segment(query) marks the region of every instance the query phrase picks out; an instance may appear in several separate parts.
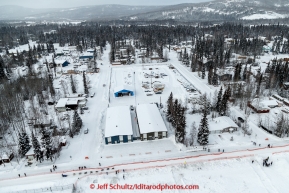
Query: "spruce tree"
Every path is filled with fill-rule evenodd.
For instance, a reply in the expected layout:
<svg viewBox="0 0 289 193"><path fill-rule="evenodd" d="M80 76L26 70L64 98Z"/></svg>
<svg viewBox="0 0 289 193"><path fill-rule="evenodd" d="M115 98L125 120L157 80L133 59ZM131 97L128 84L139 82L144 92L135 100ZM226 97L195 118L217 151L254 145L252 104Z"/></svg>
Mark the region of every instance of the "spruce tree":
<svg viewBox="0 0 289 193"><path fill-rule="evenodd" d="M168 121L171 121L173 108L173 93L171 92L169 97L167 101L167 109L166 116Z"/></svg>
<svg viewBox="0 0 289 193"><path fill-rule="evenodd" d="M203 63L202 68L202 79L206 78L205 77L205 65Z"/></svg>
<svg viewBox="0 0 289 193"><path fill-rule="evenodd" d="M42 159L41 149L38 139L36 138L33 132L32 132L31 136L32 140L32 145L34 149L34 153L36 157L37 162L38 160L42 160L43 158Z"/></svg>
<svg viewBox="0 0 289 193"><path fill-rule="evenodd" d="M174 103L173 104L172 119L172 125L175 129L177 127L179 115L180 115L180 109L181 111L180 106L179 102L178 104L178 99L175 99Z"/></svg>
<svg viewBox="0 0 289 193"><path fill-rule="evenodd" d="M82 120L79 115L77 111L74 111L73 117L72 128L72 135L74 135L74 134L79 132L81 127L82 127Z"/></svg>
<svg viewBox="0 0 289 193"><path fill-rule="evenodd" d="M212 81L212 85L216 85L214 86L218 85L218 76L216 70L216 69L215 67L213 74Z"/></svg>
<svg viewBox="0 0 289 193"><path fill-rule="evenodd" d="M231 90L229 86L228 88L225 92L222 98L220 109L220 112L219 112L221 116L224 116L226 113L228 107L227 104L228 106L228 101L231 96Z"/></svg>
<svg viewBox="0 0 289 193"><path fill-rule="evenodd" d="M176 124L175 133L176 141L184 144L185 140L186 130L185 131L186 127L186 122L185 111L185 107L181 107L181 104L178 104L179 113L177 113L176 122L177 122Z"/></svg>
<svg viewBox="0 0 289 193"><path fill-rule="evenodd" d="M0 80L2 80L6 78L5 72L4 69L5 67L3 59L0 54Z"/></svg>
<svg viewBox="0 0 289 193"><path fill-rule="evenodd" d="M208 126L207 111L205 110L203 110L203 118L201 120L199 129L198 134L198 141L200 145L206 145L208 144L209 130Z"/></svg>
<svg viewBox="0 0 289 193"><path fill-rule="evenodd" d="M30 147L30 146L29 142L30 144L29 138L26 132L24 131L20 134L19 135L19 153L21 156L25 156L25 154L29 151Z"/></svg>
<svg viewBox="0 0 289 193"><path fill-rule="evenodd" d="M89 93L87 85L85 72L83 72L83 79L84 89L84 93L87 94Z"/></svg>
<svg viewBox="0 0 289 193"><path fill-rule="evenodd" d="M221 86L219 93L218 91L217 103L216 101L216 107L215 107L217 112L220 113L221 107L222 96L223 92L222 94L223 90Z"/></svg>
<svg viewBox="0 0 289 193"><path fill-rule="evenodd" d="M76 89L73 79L72 75L70 75L71 83L71 88L73 93L77 93L76 90Z"/></svg>
<svg viewBox="0 0 289 193"><path fill-rule="evenodd" d="M52 144L50 133L51 132L47 131L44 127L42 127L41 132L42 136L41 141L42 139L42 145L45 149L46 153L45 154L47 159L50 159L48 158L52 159L52 146L51 142Z"/></svg>

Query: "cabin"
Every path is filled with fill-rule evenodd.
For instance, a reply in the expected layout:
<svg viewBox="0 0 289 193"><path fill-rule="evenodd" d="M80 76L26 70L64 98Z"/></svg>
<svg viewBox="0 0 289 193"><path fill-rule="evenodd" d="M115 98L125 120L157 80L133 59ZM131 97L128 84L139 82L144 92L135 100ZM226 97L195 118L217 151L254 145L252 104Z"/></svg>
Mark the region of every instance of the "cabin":
<svg viewBox="0 0 289 193"><path fill-rule="evenodd" d="M220 117L214 118L214 120L210 121L208 127L209 125L209 130L210 134L216 134L220 133L229 132L231 133L237 131L238 129L238 125L230 118L226 116L222 116Z"/></svg>

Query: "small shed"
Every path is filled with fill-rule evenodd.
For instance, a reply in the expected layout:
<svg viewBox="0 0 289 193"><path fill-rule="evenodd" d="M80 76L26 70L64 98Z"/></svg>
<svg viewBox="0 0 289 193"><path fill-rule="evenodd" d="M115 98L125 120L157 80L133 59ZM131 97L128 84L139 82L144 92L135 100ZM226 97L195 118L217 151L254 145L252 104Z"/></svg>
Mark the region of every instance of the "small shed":
<svg viewBox="0 0 289 193"><path fill-rule="evenodd" d="M26 159L34 159L35 157L34 149L32 146L27 153L25 155Z"/></svg>
<svg viewBox="0 0 289 193"><path fill-rule="evenodd" d="M227 132L233 132L238 130L238 125L230 118L226 116L222 116L214 119L213 121L209 122L209 132L212 134Z"/></svg>
<svg viewBox="0 0 289 193"><path fill-rule="evenodd" d="M107 109L106 119L105 136L105 144L113 144L122 143L133 142L133 137L132 122L131 117L130 110L128 106L117 106L115 107L111 107Z"/></svg>
<svg viewBox="0 0 289 193"><path fill-rule="evenodd" d="M3 153L1 157L3 163L8 163L14 158L14 154L11 152L11 153L6 154L8 153ZM7 155L9 154L9 156Z"/></svg>
<svg viewBox="0 0 289 193"><path fill-rule="evenodd" d="M115 97L130 96L134 96L134 92L132 87L130 86L124 85L120 85L122 86L118 86L114 88L114 93Z"/></svg>
<svg viewBox="0 0 289 193"><path fill-rule="evenodd" d="M65 137L66 136L62 136L61 138L60 136L59 142L61 146L66 146L67 141Z"/></svg>

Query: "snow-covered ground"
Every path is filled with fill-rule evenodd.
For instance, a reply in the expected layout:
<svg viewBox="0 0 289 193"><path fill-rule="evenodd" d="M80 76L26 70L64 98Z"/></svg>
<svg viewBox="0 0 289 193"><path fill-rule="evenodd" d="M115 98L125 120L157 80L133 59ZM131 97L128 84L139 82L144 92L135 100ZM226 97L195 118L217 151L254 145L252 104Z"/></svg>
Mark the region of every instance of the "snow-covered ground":
<svg viewBox="0 0 289 193"><path fill-rule="evenodd" d="M175 142L173 129L164 117L164 113L160 111L168 129L169 138L152 141L135 141L131 143L113 145L104 145L104 136L106 110L108 106L133 105L158 102L166 103L168 96L172 92L175 98L181 99L183 103L189 94L181 84L190 84L203 94L213 95L220 87L209 86L206 79L201 79L197 73L193 73L178 61L175 52L171 51L169 55L170 59L168 63L146 64L137 64L121 66L110 66L109 59L110 46L108 44L101 60L97 61L100 69L99 73L87 74L90 87L90 93L95 93L94 97L88 99L87 104L88 108L81 117L85 128L89 129L88 134L84 134L82 129L80 134L68 139L67 146L62 149L59 159L54 162L45 162L41 164L34 164L30 167L25 167L23 159L19 165L15 162L0 166L0 192L8 192L21 190L67 186L76 182L77 190L81 192L91 192L90 185L96 179L98 184L111 183L130 183L156 184L160 183L184 185L192 184L200 186L198 192L286 192L288 185L288 174L283 171L288 170L288 154L282 153L276 155L276 152L289 151L289 147L284 145L288 144L288 139L280 139L269 134L260 128L256 126L258 119L257 115L251 115L249 119L249 125L252 130L251 136L244 136L241 131L232 133L212 134L209 137L210 144L206 147L211 151L205 150L201 147L186 147ZM148 86L153 81L159 81L165 85L164 93L147 96L145 90L142 86L142 82L148 82ZM114 88L120 85L128 85L133 87L136 96L114 97ZM201 115L196 113L192 115L187 114L187 132L191 131L190 126L194 121L198 127ZM77 92L83 93L82 75L74 75L77 85ZM61 81L70 82L66 74L57 78L54 83L55 87L61 87ZM167 74L161 78L145 78L144 73L150 74L151 72ZM262 167L262 159L269 157L274 163L272 167ZM236 107L231 107L230 112L236 116L245 116L241 110ZM275 56L270 54L262 57L258 60L267 62ZM126 170L124 180L123 173L116 175L114 170ZM94 172L93 176L83 177L84 172ZM52 164L57 164L58 170L51 172ZM62 172L68 173L68 178L61 178ZM62 69L73 69L73 62L66 67ZM87 170L81 171L77 170L82 166L86 166ZM274 148L265 148L268 144L273 144ZM262 71L266 68L265 63L261 63ZM168 69L169 64L173 65L176 69ZM179 192L175 190L164 192ZM112 192L103 190L99 192ZM128 192L119 190L115 192ZM257 160L252 164L252 159ZM23 177L25 172L28 177ZM17 178L20 173L22 178ZM257 142L256 146L251 142ZM78 68L85 68L84 65ZM235 138L232 142L231 137Z"/></svg>

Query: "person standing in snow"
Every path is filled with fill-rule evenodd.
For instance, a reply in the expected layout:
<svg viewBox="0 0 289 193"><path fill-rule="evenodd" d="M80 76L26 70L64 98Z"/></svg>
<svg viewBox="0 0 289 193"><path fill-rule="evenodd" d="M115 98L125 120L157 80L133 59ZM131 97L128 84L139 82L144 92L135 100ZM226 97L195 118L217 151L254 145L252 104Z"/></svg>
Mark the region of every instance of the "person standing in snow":
<svg viewBox="0 0 289 193"><path fill-rule="evenodd" d="M20 174L17 175L20 177Z"/></svg>
<svg viewBox="0 0 289 193"><path fill-rule="evenodd" d="M24 174L26 178L26 173L24 173Z"/></svg>
<svg viewBox="0 0 289 193"><path fill-rule="evenodd" d="M52 174L52 169L50 169L50 170Z"/></svg>

